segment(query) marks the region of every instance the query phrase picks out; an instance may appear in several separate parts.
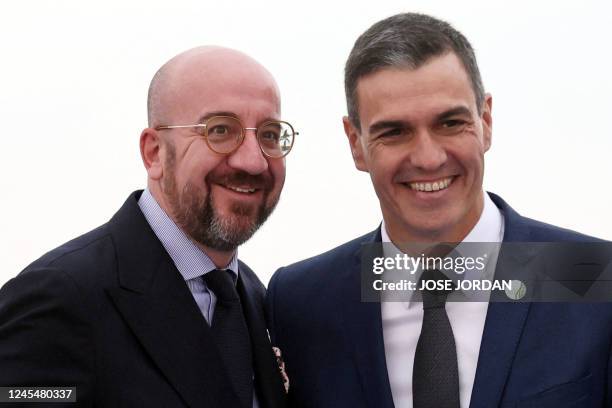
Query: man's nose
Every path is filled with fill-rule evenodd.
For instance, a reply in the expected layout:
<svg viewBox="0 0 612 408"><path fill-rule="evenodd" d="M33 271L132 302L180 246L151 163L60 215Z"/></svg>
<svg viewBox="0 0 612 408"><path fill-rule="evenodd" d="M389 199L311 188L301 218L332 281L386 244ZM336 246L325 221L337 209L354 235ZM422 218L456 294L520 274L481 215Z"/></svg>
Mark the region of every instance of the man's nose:
<svg viewBox="0 0 612 408"><path fill-rule="evenodd" d="M245 131L244 139L241 145L229 156L228 165L236 169L242 170L252 175L260 174L266 171L268 167L268 162L259 145L255 131L255 130L250 129Z"/></svg>
<svg viewBox="0 0 612 408"><path fill-rule="evenodd" d="M433 171L438 169L447 161L447 155L446 151L437 138L425 129L417 133L412 141L410 148L410 155L409 159L412 166L428 171Z"/></svg>

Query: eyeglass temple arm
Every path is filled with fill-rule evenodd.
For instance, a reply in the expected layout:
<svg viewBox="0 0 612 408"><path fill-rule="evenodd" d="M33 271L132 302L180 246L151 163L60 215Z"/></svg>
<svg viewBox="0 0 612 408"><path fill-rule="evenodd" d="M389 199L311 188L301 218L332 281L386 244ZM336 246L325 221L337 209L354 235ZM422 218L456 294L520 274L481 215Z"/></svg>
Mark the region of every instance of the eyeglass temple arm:
<svg viewBox="0 0 612 408"><path fill-rule="evenodd" d="M158 130L166 129L183 128L203 127L207 127L206 126L205 124L197 124L193 125L176 125L160 126L156 126L155 129Z"/></svg>
<svg viewBox="0 0 612 408"><path fill-rule="evenodd" d="M197 124L193 125L179 125L159 126L155 127L156 130L170 129L179 128L203 127L206 127L206 124ZM258 129L259 128L246 127L248 128L244 128L244 130L250 130L257 131ZM294 131L295 136L299 135L299 132Z"/></svg>

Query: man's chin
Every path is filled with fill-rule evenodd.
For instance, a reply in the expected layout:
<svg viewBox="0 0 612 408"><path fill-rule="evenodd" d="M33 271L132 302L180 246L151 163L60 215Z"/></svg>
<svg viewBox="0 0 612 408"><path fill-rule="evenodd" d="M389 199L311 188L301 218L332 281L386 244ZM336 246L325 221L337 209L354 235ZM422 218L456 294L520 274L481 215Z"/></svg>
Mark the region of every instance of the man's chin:
<svg viewBox="0 0 612 408"><path fill-rule="evenodd" d="M208 201L208 210L204 211L207 226L200 236L202 238L199 242L213 249L222 250L233 250L253 236L258 229L266 220L273 210L275 206L265 207L263 199L261 202L236 201L216 200L213 195L212 200Z"/></svg>
<svg viewBox="0 0 612 408"><path fill-rule="evenodd" d="M240 245L252 237L260 225L255 217L239 216L234 215L225 217L218 216L213 219L204 235L199 242L213 249L224 251L229 251L234 250Z"/></svg>
<svg viewBox="0 0 612 408"><path fill-rule="evenodd" d="M423 243L440 241L444 238L448 237L449 232L453 230L453 225L456 225L448 215L442 212L435 211L418 213L414 210L411 217L401 217L399 225L403 225L402 232L397 235L402 236L409 236L411 241L415 240Z"/></svg>
<svg viewBox="0 0 612 408"><path fill-rule="evenodd" d="M250 233L254 233L259 226L255 216L247 216L241 215L239 216L233 215L228 217L222 217L221 223L225 226L227 231L229 235L236 236L244 236Z"/></svg>

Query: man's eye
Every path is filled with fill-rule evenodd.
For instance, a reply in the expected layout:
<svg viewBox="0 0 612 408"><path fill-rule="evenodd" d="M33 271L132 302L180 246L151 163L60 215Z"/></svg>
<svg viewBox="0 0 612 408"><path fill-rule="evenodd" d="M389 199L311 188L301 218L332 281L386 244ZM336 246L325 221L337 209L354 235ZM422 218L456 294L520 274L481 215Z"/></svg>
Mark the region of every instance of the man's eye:
<svg viewBox="0 0 612 408"><path fill-rule="evenodd" d="M392 128L394 129L390 129L383 132L377 136L382 138L385 137L392 137L399 136L402 134L403 130L400 128Z"/></svg>
<svg viewBox="0 0 612 408"><path fill-rule="evenodd" d="M217 136L223 136L228 134L229 132L229 127L227 126L221 125L217 125L209 129L208 133Z"/></svg>
<svg viewBox="0 0 612 408"><path fill-rule="evenodd" d="M262 132L261 137L263 140L268 141L278 141L279 139L280 138L278 133L271 131L265 131L267 132Z"/></svg>
<svg viewBox="0 0 612 408"><path fill-rule="evenodd" d="M449 119L445 120L439 124L437 131L440 135L452 136L461 134L465 129L468 124L465 120L457 119Z"/></svg>
<svg viewBox="0 0 612 408"><path fill-rule="evenodd" d="M465 122L461 120L457 120L453 119L454 120L449 120L445 121L442 123L442 127L447 128L453 128L464 125L465 123Z"/></svg>

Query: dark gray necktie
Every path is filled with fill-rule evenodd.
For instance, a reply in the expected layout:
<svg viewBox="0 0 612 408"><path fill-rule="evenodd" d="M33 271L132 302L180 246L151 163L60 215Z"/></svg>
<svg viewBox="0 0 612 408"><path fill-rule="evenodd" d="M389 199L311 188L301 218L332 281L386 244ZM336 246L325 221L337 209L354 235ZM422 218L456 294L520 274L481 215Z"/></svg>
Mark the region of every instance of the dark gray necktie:
<svg viewBox="0 0 612 408"><path fill-rule="evenodd" d="M217 298L211 326L212 333L229 377L243 407L252 408L253 388L253 366L249 334L239 297L230 270L214 270L204 275L204 279L208 288L214 293Z"/></svg>
<svg viewBox="0 0 612 408"><path fill-rule="evenodd" d="M458 370L456 347L452 330L445 308L446 299L450 291L422 291L424 313L422 327L415 354L413 374L413 408L459 408L459 393ZM421 280L448 280L445 276L438 270L425 270Z"/></svg>

